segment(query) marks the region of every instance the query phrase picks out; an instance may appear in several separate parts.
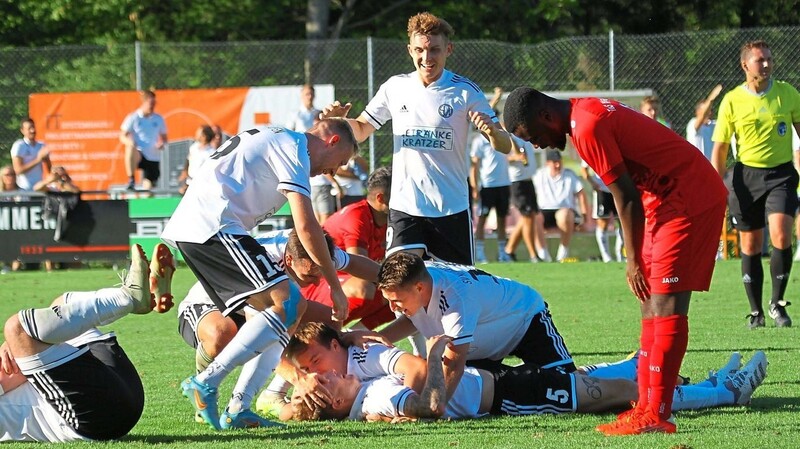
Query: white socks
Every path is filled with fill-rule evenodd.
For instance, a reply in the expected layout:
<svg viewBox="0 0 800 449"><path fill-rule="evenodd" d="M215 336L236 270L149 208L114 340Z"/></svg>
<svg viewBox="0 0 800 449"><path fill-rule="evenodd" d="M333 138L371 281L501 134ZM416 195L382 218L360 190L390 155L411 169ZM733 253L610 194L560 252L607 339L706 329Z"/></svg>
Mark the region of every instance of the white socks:
<svg viewBox="0 0 800 449"><path fill-rule="evenodd" d="M608 243L608 237L606 231L598 226L595 230L595 234L598 247L600 251L601 257L603 262L610 262L612 259L609 253Z"/></svg>
<svg viewBox="0 0 800 449"><path fill-rule="evenodd" d="M279 362L284 347L279 341L275 341L261 354L245 363L235 386L233 390L231 399L227 408L229 412L236 413L242 410L250 409L252 400L272 373Z"/></svg>
<svg viewBox="0 0 800 449"><path fill-rule="evenodd" d="M69 292L64 294L64 304L46 308L21 310L18 315L21 324L25 332L34 339L50 344L60 343L78 336L90 329L99 326L109 324L133 311L133 300L119 288L108 288L91 292Z"/></svg>
<svg viewBox="0 0 800 449"><path fill-rule="evenodd" d="M564 244L559 244L556 260L558 261L562 261L563 260L569 256L569 248L563 245Z"/></svg>
<svg viewBox="0 0 800 449"><path fill-rule="evenodd" d="M276 374L272 380L266 388L266 390L269 394L273 394L282 397L286 397L290 388L292 385L280 375Z"/></svg>
<svg viewBox="0 0 800 449"><path fill-rule="evenodd" d="M289 339L289 335L279 316L273 310L268 309L250 316L234 337L209 366L201 373L196 376L198 381L213 387L218 387L224 378L236 367L242 365L262 353L274 342L280 342L280 347L285 347Z"/></svg>

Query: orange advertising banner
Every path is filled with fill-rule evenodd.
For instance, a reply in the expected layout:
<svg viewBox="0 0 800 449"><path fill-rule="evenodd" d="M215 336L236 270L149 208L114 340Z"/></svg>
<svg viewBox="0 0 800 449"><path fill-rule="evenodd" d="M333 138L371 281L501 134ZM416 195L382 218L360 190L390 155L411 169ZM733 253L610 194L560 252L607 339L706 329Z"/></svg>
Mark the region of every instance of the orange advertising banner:
<svg viewBox="0 0 800 449"><path fill-rule="evenodd" d="M30 115L35 121L39 132L38 136L49 148L53 165L63 165L77 184L82 190L108 190L111 185L127 183L123 164L124 148L119 139L121 125L125 117L140 106L141 98L136 91L117 91L112 92L60 93L32 94L29 101ZM249 88L226 88L222 89L157 90L156 112L163 116L167 125L169 141L192 140L199 125L220 125L229 136L238 133L241 113ZM269 113L261 119L269 120Z"/></svg>

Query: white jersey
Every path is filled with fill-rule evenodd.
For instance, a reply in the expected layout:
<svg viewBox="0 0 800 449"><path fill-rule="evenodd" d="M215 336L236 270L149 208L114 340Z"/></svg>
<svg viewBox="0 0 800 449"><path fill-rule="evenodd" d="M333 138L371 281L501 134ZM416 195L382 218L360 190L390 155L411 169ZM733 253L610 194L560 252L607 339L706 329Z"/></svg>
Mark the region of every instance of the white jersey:
<svg viewBox="0 0 800 449"><path fill-rule="evenodd" d="M516 143L519 147L524 148L528 161L528 166L524 165L521 161L509 161L509 167L508 169L510 182L530 181L535 173L537 168L535 149L532 143L522 140L511 133L511 138L514 139Z"/></svg>
<svg viewBox="0 0 800 449"><path fill-rule="evenodd" d="M554 177L550 175L548 167L542 167L536 173L533 179L539 207L543 210L551 210L565 208L577 209L575 195L583 190L583 185L579 177L571 169L563 168L560 174Z"/></svg>
<svg viewBox="0 0 800 449"><path fill-rule="evenodd" d="M390 375L393 376L402 376L395 371L396 362L407 352L395 347L390 347L379 344L371 344L366 349L355 346L348 347L348 355L347 374L352 374L362 381L367 381L376 378Z"/></svg>
<svg viewBox="0 0 800 449"><path fill-rule="evenodd" d="M174 246L176 241L203 243L218 232L242 235L246 234L265 219L271 216L286 203L285 191L292 191L310 197L309 177L311 164L305 134L274 127L263 127L242 132L230 139L203 164L166 226L161 237L168 243Z"/></svg>
<svg viewBox="0 0 800 449"><path fill-rule="evenodd" d="M19 139L13 143L10 152L12 158L16 157L20 157L25 165L31 162L37 158L39 153L44 148L44 143L39 141L32 143L25 139ZM43 179L43 168L41 163L36 165L28 171L24 173L17 173L17 184L21 190L33 190L34 185Z"/></svg>
<svg viewBox="0 0 800 449"><path fill-rule="evenodd" d="M377 130L391 119L394 138L393 161L393 178L389 207L413 216L426 217L440 217L459 213L469 208L467 139L471 123L468 116L468 111L483 112L497 122L495 114L477 85L465 77L444 70L440 78L425 88L416 72L393 76L383 84L361 114Z"/></svg>
<svg viewBox="0 0 800 449"><path fill-rule="evenodd" d="M305 132L313 127L315 120L317 120L321 111L312 107L311 109L307 109L302 105L296 114L295 114L287 125L288 129L299 132Z"/></svg>
<svg viewBox="0 0 800 449"><path fill-rule="evenodd" d="M471 146L470 157L474 159L478 159L478 170L481 187L489 188L498 187L509 186L511 182L509 176L509 164L506 155L495 150L483 135L478 134L474 138Z"/></svg>
<svg viewBox="0 0 800 449"><path fill-rule="evenodd" d="M350 420L365 420L366 416L375 414L390 417L399 417L408 416L405 410L406 399L415 393L412 389L403 385L403 379L398 376L384 376L363 383L357 395L349 415ZM479 412L483 383L480 374L473 368L465 368L463 375L453 395L448 401L443 418L457 419L468 418L476 418L482 416Z"/></svg>
<svg viewBox="0 0 800 449"><path fill-rule="evenodd" d="M545 309L544 299L535 290L524 284L505 278L495 276L474 267L428 260L425 264L433 280L432 295L427 308L422 308L409 319L426 339L441 334L451 336L453 345L470 344L467 360L485 359L501 360L514 350L525 334L533 317Z"/></svg>
<svg viewBox="0 0 800 449"><path fill-rule="evenodd" d="M284 258L288 239L291 229L285 229L272 231L260 234L256 237L256 241L265 249L267 256L274 265L285 271L285 262ZM185 310L191 306L198 304L214 306L214 303L208 295L200 282L196 282L190 289L186 296L180 303L178 307L178 317L183 316ZM334 255L333 259L334 265L337 270L345 270L350 261L349 254L337 247L334 247Z"/></svg>
<svg viewBox="0 0 800 449"><path fill-rule="evenodd" d="M214 152L215 148L209 144L204 145L199 142L194 142L189 148L187 157L188 165L187 172L189 180L190 180L198 173L200 168L203 164Z"/></svg>
<svg viewBox="0 0 800 449"><path fill-rule="evenodd" d="M688 141L702 152L706 158L710 160L712 156L713 145L712 136L716 124L716 120L711 120L710 122L702 124L699 129L695 130L695 125L697 120L695 116L688 123L686 129L686 137Z"/></svg>
<svg viewBox="0 0 800 449"><path fill-rule="evenodd" d="M598 186L600 191L610 193L610 191L606 185L602 180L589 166L585 161L581 160L581 167L589 169L591 174L590 175L592 181Z"/></svg>
<svg viewBox="0 0 800 449"><path fill-rule="evenodd" d="M133 139L135 146L145 159L151 161L160 161L162 151L157 148L159 137L167 133L166 125L162 116L156 113L152 113L145 117L138 109L128 115L124 120L120 129L126 133L130 133Z"/></svg>

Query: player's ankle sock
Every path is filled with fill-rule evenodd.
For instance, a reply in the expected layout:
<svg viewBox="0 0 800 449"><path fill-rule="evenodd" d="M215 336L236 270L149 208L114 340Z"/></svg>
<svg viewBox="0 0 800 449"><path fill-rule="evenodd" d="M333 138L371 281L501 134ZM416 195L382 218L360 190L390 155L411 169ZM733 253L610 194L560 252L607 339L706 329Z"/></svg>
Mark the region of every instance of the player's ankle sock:
<svg viewBox="0 0 800 449"><path fill-rule="evenodd" d="M540 260L547 262L552 261L552 258L547 248L545 248L537 250L537 254Z"/></svg>
<svg viewBox="0 0 800 449"><path fill-rule="evenodd" d="M569 248L563 244L559 244L557 252L557 256L556 260L560 261L568 257L569 253Z"/></svg>
<svg viewBox="0 0 800 449"><path fill-rule="evenodd" d="M696 385L676 386L674 390L672 406L672 411L689 410L693 410L727 404L733 404L733 393L726 389L720 384L719 388L714 387L710 388L706 388ZM730 400L726 401L724 394L726 392L730 394Z"/></svg>
<svg viewBox="0 0 800 449"><path fill-rule="evenodd" d="M648 408L663 419L668 419L671 413L672 399L677 377L688 343L688 318L684 315L672 315L665 317L654 317L654 340L649 356L650 378Z"/></svg>
<svg viewBox="0 0 800 449"><path fill-rule="evenodd" d="M228 406L228 410L233 413L250 408L253 398L262 387L280 361L280 358L284 348L280 341L275 341L259 355L245 363L241 371L240 375L232 392L232 396Z"/></svg>
<svg viewBox="0 0 800 449"><path fill-rule="evenodd" d="M580 367L587 374L593 377L603 379L627 379L633 381L635 381L637 377L637 358L633 358L611 363L602 363Z"/></svg>
<svg viewBox="0 0 800 449"><path fill-rule="evenodd" d="M209 365L204 371L197 375L197 380L217 388L224 378L229 373L236 367L242 365L259 354L274 342L279 341L283 347L288 343L289 337L280 317L273 310L268 309L250 316L234 337Z"/></svg>
<svg viewBox="0 0 800 449"><path fill-rule="evenodd" d="M751 312L757 312L763 315L763 307L762 302L764 274L761 259L761 252L753 255L742 254L742 263L741 268L744 287L751 308Z"/></svg>
<svg viewBox="0 0 800 449"><path fill-rule="evenodd" d="M498 259L501 259L501 254L506 253L505 248L507 244L507 240L503 239L498 239L497 243L498 253Z"/></svg>
<svg viewBox="0 0 800 449"><path fill-rule="evenodd" d="M641 324L640 347L637 368L638 399L637 404L638 410L645 410L647 406L648 402L650 380L649 367L650 354L654 339L654 323L652 318L648 319L642 319Z"/></svg>
<svg viewBox="0 0 800 449"><path fill-rule="evenodd" d="M276 373L275 375L266 388L266 391L272 394L277 395L283 397L287 396L289 389L291 385L288 381Z"/></svg>
<svg viewBox="0 0 800 449"><path fill-rule="evenodd" d="M792 265L792 246L784 249L779 249L773 248L770 260L770 269L772 281L772 292L771 303L776 303L784 299L784 295L788 284Z"/></svg>
<svg viewBox="0 0 800 449"><path fill-rule="evenodd" d="M203 347L199 341L196 350L195 358L196 368L196 373L200 373L204 371L213 360L213 359L206 351Z"/></svg>
<svg viewBox="0 0 800 449"><path fill-rule="evenodd" d="M623 253L624 241L621 234L619 226L616 231L615 246L615 250L616 260L620 262L624 260Z"/></svg>
<svg viewBox="0 0 800 449"><path fill-rule="evenodd" d="M595 235L599 250L603 261L610 261L611 259L608 246L608 237L605 229L595 228Z"/></svg>
<svg viewBox="0 0 800 449"><path fill-rule="evenodd" d="M24 331L34 339L51 344L61 343L82 334L92 328L110 323L128 314L133 309L133 301L119 289L108 288L92 292L69 292L64 294L64 304L54 306L47 308L22 310L17 314Z"/></svg>

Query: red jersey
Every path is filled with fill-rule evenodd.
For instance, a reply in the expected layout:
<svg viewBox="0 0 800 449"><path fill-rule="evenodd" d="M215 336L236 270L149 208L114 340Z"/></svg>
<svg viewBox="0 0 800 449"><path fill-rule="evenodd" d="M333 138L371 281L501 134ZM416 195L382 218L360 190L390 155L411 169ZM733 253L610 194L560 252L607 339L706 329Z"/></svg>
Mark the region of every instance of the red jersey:
<svg viewBox="0 0 800 449"><path fill-rule="evenodd" d="M350 247L367 248L367 256L374 261L382 261L385 256L386 246L386 237L387 225L376 226L373 219L371 209L366 199L349 205L329 217L322 226L331 236L337 246L344 250Z"/></svg>
<svg viewBox="0 0 800 449"><path fill-rule="evenodd" d="M693 217L724 201L728 193L718 173L700 151L685 139L660 123L617 101L597 98L572 98L571 103L571 135L573 144L579 155L601 178L607 185L615 182L622 173L627 172L640 192L646 219L658 221L666 220L679 216Z"/></svg>

